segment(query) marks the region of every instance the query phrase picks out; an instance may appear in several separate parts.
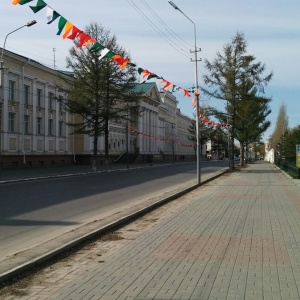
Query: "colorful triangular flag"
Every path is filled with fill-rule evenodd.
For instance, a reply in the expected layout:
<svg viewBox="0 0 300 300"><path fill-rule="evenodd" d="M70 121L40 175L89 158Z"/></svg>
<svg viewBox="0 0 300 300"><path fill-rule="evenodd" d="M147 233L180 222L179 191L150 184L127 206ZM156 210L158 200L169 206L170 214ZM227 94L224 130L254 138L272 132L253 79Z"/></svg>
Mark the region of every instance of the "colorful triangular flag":
<svg viewBox="0 0 300 300"><path fill-rule="evenodd" d="M107 48L105 48L103 49L99 52L100 56L99 55L99 60L101 60L110 53L112 54L116 54L114 53Z"/></svg>
<svg viewBox="0 0 300 300"><path fill-rule="evenodd" d="M22 0L14 0L10 3L13 5L15 5L20 4L18 3Z"/></svg>
<svg viewBox="0 0 300 300"><path fill-rule="evenodd" d="M19 3L17 4L23 5L33 1L34 0L22 0L16 3Z"/></svg>
<svg viewBox="0 0 300 300"><path fill-rule="evenodd" d="M80 37L79 44L76 46L79 48L81 47L90 40L91 40L91 37L86 34L83 32L81 32Z"/></svg>
<svg viewBox="0 0 300 300"><path fill-rule="evenodd" d="M46 16L48 21L47 24L50 24L60 16L61 15L54 10L48 6L47 5L47 9Z"/></svg>
<svg viewBox="0 0 300 300"><path fill-rule="evenodd" d="M73 26L71 31L70 35L67 36L67 38L73 40L83 32L80 30L75 26Z"/></svg>
<svg viewBox="0 0 300 300"><path fill-rule="evenodd" d="M34 13L36 13L46 7L48 5L42 0L38 0L36 6L30 6L30 7Z"/></svg>
<svg viewBox="0 0 300 300"><path fill-rule="evenodd" d="M63 35L62 36L63 40L64 39L68 36L71 31L73 27L74 26L71 22L67 21L64 28L65 28L65 31Z"/></svg>
<svg viewBox="0 0 300 300"><path fill-rule="evenodd" d="M91 52L96 52L101 50L105 48L104 46L97 42L95 42L91 48L88 50Z"/></svg>
<svg viewBox="0 0 300 300"><path fill-rule="evenodd" d="M57 33L57 35L60 35L64 28L67 22L67 20L63 17L61 16L58 23L58 29L59 29Z"/></svg>

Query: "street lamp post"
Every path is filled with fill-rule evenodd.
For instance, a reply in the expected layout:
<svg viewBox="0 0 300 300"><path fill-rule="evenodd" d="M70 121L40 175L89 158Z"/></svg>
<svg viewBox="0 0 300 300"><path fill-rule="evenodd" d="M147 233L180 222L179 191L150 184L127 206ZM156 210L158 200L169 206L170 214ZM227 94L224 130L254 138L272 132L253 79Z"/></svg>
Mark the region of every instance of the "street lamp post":
<svg viewBox="0 0 300 300"><path fill-rule="evenodd" d="M177 10L182 14L193 24L194 28L194 51L191 51L191 53L194 52L195 70L195 88L197 92L196 94L195 92L196 100L196 134L197 154L197 183L200 184L201 182L201 171L200 144L200 138L199 121L200 115L199 106L199 102L198 81L198 63L197 52L201 50L199 50L197 48L196 29L196 25L183 11L178 8L178 6L171 1L168 1L171 6L176 10Z"/></svg>
<svg viewBox="0 0 300 300"><path fill-rule="evenodd" d="M4 61L3 57L4 55L4 51L6 44L7 37L11 34L23 28L24 27L30 27L37 23L35 20L32 20L24 25L8 33L5 38L3 47L2 48L0 60L0 83L1 91L0 96L1 94L0 105L1 105L0 108L0 181L1 179L2 158L2 117L4 96L4 91L3 84L4 86L3 79Z"/></svg>
<svg viewBox="0 0 300 300"><path fill-rule="evenodd" d="M8 33L5 38L4 43L1 54L0 62L1 66L0 67L2 71L4 67L4 65L3 56L6 43L7 37L11 34L23 28L24 27L30 27L37 23L36 20L33 20L20 27ZM0 84L2 87L2 80L0 80ZM0 79L2 79L1 77Z"/></svg>

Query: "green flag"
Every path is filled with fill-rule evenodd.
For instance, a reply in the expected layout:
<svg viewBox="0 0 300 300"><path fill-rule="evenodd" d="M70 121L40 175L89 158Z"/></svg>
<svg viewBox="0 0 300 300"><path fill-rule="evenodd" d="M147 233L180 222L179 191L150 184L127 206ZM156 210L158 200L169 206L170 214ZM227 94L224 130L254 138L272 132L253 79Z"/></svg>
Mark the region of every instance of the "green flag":
<svg viewBox="0 0 300 300"><path fill-rule="evenodd" d="M38 0L37 4L35 5L37 6L30 6L30 7L34 13L36 13L41 10L48 5L42 0Z"/></svg>
<svg viewBox="0 0 300 300"><path fill-rule="evenodd" d="M67 22L67 20L63 17L61 16L58 23L58 27L59 31L58 30L57 35L60 35L64 28Z"/></svg>
<svg viewBox="0 0 300 300"><path fill-rule="evenodd" d="M96 52L105 48L105 47L100 44L101 43L96 42L89 50L91 52Z"/></svg>
<svg viewBox="0 0 300 300"><path fill-rule="evenodd" d="M34 0L22 0L18 3L21 5L27 4L28 3Z"/></svg>

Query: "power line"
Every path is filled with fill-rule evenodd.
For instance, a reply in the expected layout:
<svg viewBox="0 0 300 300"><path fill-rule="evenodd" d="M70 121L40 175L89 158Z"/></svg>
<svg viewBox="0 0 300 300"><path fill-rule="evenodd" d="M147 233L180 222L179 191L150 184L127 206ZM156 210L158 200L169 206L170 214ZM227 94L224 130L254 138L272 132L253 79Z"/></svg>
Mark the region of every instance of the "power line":
<svg viewBox="0 0 300 300"><path fill-rule="evenodd" d="M173 41L163 32L148 18L145 14L133 1L134 0L127 0L128 3L136 10L138 14L140 14L145 21L164 39L170 46L182 55L190 59L190 56L187 56L184 52L185 50L183 49Z"/></svg>
<svg viewBox="0 0 300 300"><path fill-rule="evenodd" d="M18 52L15 54L23 53L27 56L30 55L30 59L31 58L41 64L45 65L45 66L50 68L53 69L53 59L49 57L46 57L31 53L31 52L24 51L23 49L13 48L15 47L10 47L8 48ZM55 58L55 65L57 68L57 62L61 65L66 64L61 61L57 61ZM62 69L66 69L65 65L64 67L59 67ZM23 54L19 54L21 55ZM53 52L53 49L52 50Z"/></svg>
<svg viewBox="0 0 300 300"><path fill-rule="evenodd" d="M166 24L158 15L146 2L145 0L141 0L149 11L154 15L154 16L162 25L166 27L165 30L170 34L184 47L186 47L187 50L189 50L182 42L189 46L193 47L195 46L189 43L183 39Z"/></svg>

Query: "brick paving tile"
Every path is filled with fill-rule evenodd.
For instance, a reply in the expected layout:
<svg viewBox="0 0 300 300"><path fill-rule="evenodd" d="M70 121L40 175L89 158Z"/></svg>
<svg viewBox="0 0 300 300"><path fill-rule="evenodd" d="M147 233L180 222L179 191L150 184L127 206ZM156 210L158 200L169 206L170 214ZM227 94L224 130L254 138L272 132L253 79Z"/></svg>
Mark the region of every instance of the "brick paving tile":
<svg viewBox="0 0 300 300"><path fill-rule="evenodd" d="M243 299L248 300L275 300L300 299L300 186L272 165L267 163L256 163L238 171L221 177L160 208L164 215L160 218L157 212L151 213L152 223L142 234L138 234L138 222L130 224L116 233L127 238L118 241L96 242L88 251L75 255L67 264L62 262L59 270L45 270L43 277L47 283L43 289L38 289L36 285L32 289L28 288L26 295L13 299L25 299L29 296L38 299L72 300L83 299L125 300L129 299L158 300L164 299L201 300Z"/></svg>

